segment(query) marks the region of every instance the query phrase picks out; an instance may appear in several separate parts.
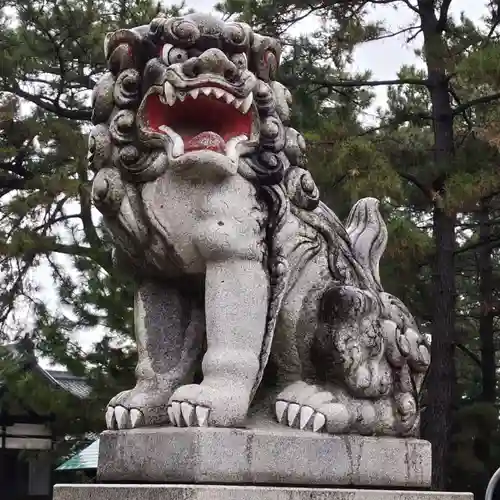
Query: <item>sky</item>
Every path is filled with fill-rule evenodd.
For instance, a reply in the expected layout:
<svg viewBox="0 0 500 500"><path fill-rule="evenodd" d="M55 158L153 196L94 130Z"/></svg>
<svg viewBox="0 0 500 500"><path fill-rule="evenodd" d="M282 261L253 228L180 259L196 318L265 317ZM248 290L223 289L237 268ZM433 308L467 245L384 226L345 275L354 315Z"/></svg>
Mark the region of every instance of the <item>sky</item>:
<svg viewBox="0 0 500 500"><path fill-rule="evenodd" d="M393 37L367 43L358 48L355 52L351 70L362 72L368 70L372 71L372 80L384 80L396 78L397 72L403 64L409 65L414 64L421 68L422 64L414 54L414 50L421 46L422 41L420 36L415 39L411 45L407 45L404 34ZM414 13L404 5L397 10L387 6L379 6L370 13L370 20L384 20L391 31L396 32L412 23ZM474 0L453 0L451 6L451 13L457 19L463 11L474 23L480 23L480 17L485 11L484 6L486 1ZM52 290L50 273L46 269L41 271L36 275L42 286L42 292L53 307L58 307L57 301ZM99 340L103 333L100 329L76 333L74 340L84 349L89 349L93 343ZM374 119L376 108L385 106L386 98L386 92L383 86L374 89L377 96L372 107L365 116L366 121L370 122ZM211 12L217 2L212 0L187 0L187 6L202 12ZM317 22L313 20L306 20L297 25L294 31L298 34L306 34L317 28ZM50 365L48 361L42 359L41 364L46 367ZM177 4L178 2L167 1L162 3L168 5Z"/></svg>
<svg viewBox="0 0 500 500"><path fill-rule="evenodd" d="M384 80L396 78L398 70L404 65L414 64L418 67L422 67L422 62L415 56L414 50L421 47L422 41L420 34L410 45L406 43L405 34L394 37L367 43L358 48L355 52L354 62L351 68L354 72L371 70L373 80ZM379 6L371 11L369 17L370 21L379 20L384 20L386 25L392 32L396 32L412 24L415 14L407 6L403 5L396 10L391 6ZM452 0L450 11L457 20L462 12L475 23L479 23L481 15L486 12L484 6L486 2L482 0ZM373 120L376 108L380 106L384 107L386 100L386 91L384 87L378 87L374 89L377 95L374 104L365 117L368 122ZM186 5L198 11L211 12L217 1L209 0L187 0ZM317 21L308 18L299 24L295 31L301 34L306 34L318 27ZM176 5L175 1L165 1L164 5ZM411 0L414 5L417 0Z"/></svg>

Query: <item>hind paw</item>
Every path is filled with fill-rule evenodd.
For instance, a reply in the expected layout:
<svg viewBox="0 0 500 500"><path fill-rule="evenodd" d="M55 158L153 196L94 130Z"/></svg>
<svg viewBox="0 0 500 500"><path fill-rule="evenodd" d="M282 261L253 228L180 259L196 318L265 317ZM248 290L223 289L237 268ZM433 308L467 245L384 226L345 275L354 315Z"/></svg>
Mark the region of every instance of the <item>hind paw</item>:
<svg viewBox="0 0 500 500"><path fill-rule="evenodd" d="M292 428L317 432L325 431L329 433L339 433L348 432L352 419L346 404L339 400L339 395L304 382L297 382L286 388L278 397L275 406L275 412L278 422Z"/></svg>

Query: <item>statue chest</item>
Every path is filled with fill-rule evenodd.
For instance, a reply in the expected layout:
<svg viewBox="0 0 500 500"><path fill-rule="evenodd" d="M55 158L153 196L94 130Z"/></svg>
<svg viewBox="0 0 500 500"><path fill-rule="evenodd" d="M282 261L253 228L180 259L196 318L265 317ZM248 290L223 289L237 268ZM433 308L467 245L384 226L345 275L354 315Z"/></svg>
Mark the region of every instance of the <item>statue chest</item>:
<svg viewBox="0 0 500 500"><path fill-rule="evenodd" d="M187 273L201 273L207 260L239 257L252 259L259 258L263 251L264 223L267 213L257 201L255 188L240 176L232 176L219 183L197 183L185 181L178 175L169 172L154 182L146 184L142 190L142 197L146 213L153 226L160 234L163 240L167 241L185 267Z"/></svg>

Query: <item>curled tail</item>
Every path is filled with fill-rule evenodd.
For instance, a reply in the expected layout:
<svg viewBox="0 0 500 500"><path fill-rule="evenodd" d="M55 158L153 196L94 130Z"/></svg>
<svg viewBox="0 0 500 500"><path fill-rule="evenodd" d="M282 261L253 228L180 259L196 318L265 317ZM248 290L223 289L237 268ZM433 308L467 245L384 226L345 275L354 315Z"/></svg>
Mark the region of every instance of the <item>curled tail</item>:
<svg viewBox="0 0 500 500"><path fill-rule="evenodd" d="M350 213L346 225L346 229L350 239L355 257L361 265L368 273L372 277L377 289L383 291L380 279L379 268L380 260L386 248L387 240L387 228L383 219L379 211L379 201L374 198L363 198L356 203Z"/></svg>

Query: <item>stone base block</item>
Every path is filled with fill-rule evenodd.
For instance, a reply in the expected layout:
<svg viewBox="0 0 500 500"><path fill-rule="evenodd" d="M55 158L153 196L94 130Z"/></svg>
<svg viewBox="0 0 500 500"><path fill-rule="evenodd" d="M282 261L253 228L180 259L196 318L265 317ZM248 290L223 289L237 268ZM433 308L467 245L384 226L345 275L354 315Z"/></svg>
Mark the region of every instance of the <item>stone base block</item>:
<svg viewBox="0 0 500 500"><path fill-rule="evenodd" d="M274 487L234 486L185 485L55 485L53 500L220 500L473 500L472 494L464 493L449 493L418 491L379 490L306 488Z"/></svg>
<svg viewBox="0 0 500 500"><path fill-rule="evenodd" d="M338 436L297 431L280 428L259 429L177 428L167 427L104 432L100 439L98 482L135 483L155 483L289 485L333 487L352 486L394 488L426 488L430 486L431 476L431 445L423 440L380 437Z"/></svg>

